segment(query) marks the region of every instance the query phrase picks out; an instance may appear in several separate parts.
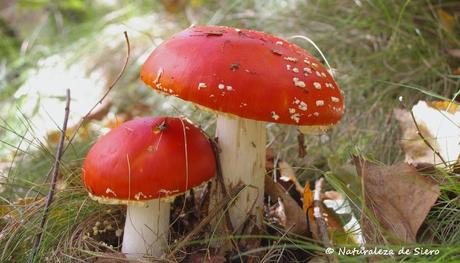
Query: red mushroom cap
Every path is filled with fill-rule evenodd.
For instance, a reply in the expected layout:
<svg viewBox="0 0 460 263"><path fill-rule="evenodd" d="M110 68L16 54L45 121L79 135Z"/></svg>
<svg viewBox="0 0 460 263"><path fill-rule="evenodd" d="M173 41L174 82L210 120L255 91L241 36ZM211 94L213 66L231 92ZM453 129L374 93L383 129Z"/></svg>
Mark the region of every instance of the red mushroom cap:
<svg viewBox="0 0 460 263"><path fill-rule="evenodd" d="M256 120L296 125L310 125L327 126L337 123L345 112L342 93L332 77L319 61L302 48L277 37L261 32L218 26L195 26L177 34L154 50L145 63L141 72L141 77L145 83L157 90L206 107L221 112Z"/></svg>
<svg viewBox="0 0 460 263"><path fill-rule="evenodd" d="M215 175L215 159L211 145L208 139L201 130L185 119L166 117L148 117L129 121L114 129L97 141L90 150L86 157L83 167L82 179L91 196L104 203L125 203L148 200L177 195L209 179Z"/></svg>

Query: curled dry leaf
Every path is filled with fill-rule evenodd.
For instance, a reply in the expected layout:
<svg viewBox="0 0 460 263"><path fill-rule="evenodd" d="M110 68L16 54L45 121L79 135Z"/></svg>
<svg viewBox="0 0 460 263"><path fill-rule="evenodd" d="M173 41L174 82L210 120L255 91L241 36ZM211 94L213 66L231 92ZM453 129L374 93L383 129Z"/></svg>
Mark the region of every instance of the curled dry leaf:
<svg viewBox="0 0 460 263"><path fill-rule="evenodd" d="M284 206L284 213L286 218L284 228L289 229L292 233L300 235L306 235L308 229L307 224L306 217L301 207L297 203L281 185L275 182L267 175L265 178L265 190L266 194L272 198L272 200L279 200Z"/></svg>
<svg viewBox="0 0 460 263"><path fill-rule="evenodd" d="M324 203L325 199L329 197L340 195L340 193L328 191L330 192L325 192L322 198L321 211L323 217L327 224L328 232L331 237L333 242L342 244L357 243L354 237L346 233L343 226L341 221L337 214L337 212L332 209L328 208ZM303 211L307 214L308 218L308 225L314 239L319 241L320 239L317 226L313 211L314 202L313 193L310 187L308 181L304 188L303 195Z"/></svg>
<svg viewBox="0 0 460 263"><path fill-rule="evenodd" d="M293 199L297 202L299 206L302 206L302 202L301 199L303 191L303 187L301 185L298 181L294 170L291 165L284 161L280 161L278 164L278 169L279 173L277 175L277 182L285 188L289 193Z"/></svg>
<svg viewBox="0 0 460 263"><path fill-rule="evenodd" d="M276 204L271 207L270 208L269 213L270 217L273 217L275 222L280 225L285 226L287 225L285 209L283 201L282 202L281 198L278 198L278 200Z"/></svg>
<svg viewBox="0 0 460 263"><path fill-rule="evenodd" d="M394 109L393 113L396 119L399 123L402 134L400 142L401 146L405 153L405 161L409 163L440 163L441 161L434 153L426 144L419 135L415 125L409 111L401 109ZM433 148L439 151L439 147L433 137L424 123L418 123L420 129L420 133L424 136Z"/></svg>
<svg viewBox="0 0 460 263"><path fill-rule="evenodd" d="M402 132L402 137L401 144L406 154L406 162L411 163L429 163L437 165L442 163L439 157L427 144L427 143L436 151L437 151L444 161L449 164L457 162L460 152L460 113L458 105L449 101L437 101L431 102L419 101L412 109L415 120L420 128L418 132L409 111L400 109L394 109L394 115L400 125ZM423 142L422 135L426 140L428 142Z"/></svg>
<svg viewBox="0 0 460 263"><path fill-rule="evenodd" d="M355 157L354 160L358 174L362 177L365 200L365 215L362 219L362 227L364 237L367 243L376 244L386 243L415 242L417 232L440 193L439 187L431 178L422 176L413 166L403 162L389 166L380 166L365 160L359 157Z"/></svg>

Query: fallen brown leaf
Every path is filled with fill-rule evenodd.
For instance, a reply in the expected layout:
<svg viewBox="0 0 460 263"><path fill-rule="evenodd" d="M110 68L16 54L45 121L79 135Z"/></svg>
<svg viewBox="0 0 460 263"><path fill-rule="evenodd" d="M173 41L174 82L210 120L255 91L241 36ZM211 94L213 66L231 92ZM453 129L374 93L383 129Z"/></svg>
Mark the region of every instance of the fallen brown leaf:
<svg viewBox="0 0 460 263"><path fill-rule="evenodd" d="M372 243L376 244L385 243L415 242L417 232L440 193L439 187L431 178L422 176L414 167L406 163L401 162L390 166L381 166L370 162L358 157L353 157L358 174L362 177L364 191L366 211L362 221L363 234L367 243Z"/></svg>
<svg viewBox="0 0 460 263"><path fill-rule="evenodd" d="M419 134L414 123L409 111L402 109L394 109L393 113L396 119L399 123L402 135L401 137L400 143L405 153L405 161L409 163L437 163L442 162L436 158L432 150L424 143ZM439 147L431 134L427 128L423 123L418 123L421 132L423 136L427 139L431 146L435 149L439 151Z"/></svg>
<svg viewBox="0 0 460 263"><path fill-rule="evenodd" d="M267 195L271 197L272 200L280 200L284 206L284 213L286 217L284 228L289 229L292 233L300 235L306 235L308 228L305 214L302 209L297 203L281 185L275 182L267 175L265 178L265 191Z"/></svg>
<svg viewBox="0 0 460 263"><path fill-rule="evenodd" d="M460 58L460 49L448 49L447 52L450 56L457 58Z"/></svg>
<svg viewBox="0 0 460 263"><path fill-rule="evenodd" d="M328 232L331 237L333 242L336 243L344 244L357 243L354 239L346 233L338 216L333 209L329 209L323 202L321 205L321 212L327 224ZM310 188L308 181L304 188L303 199L303 211L307 214L308 218L308 223L312 236L315 240L319 240L319 237L317 229L316 220L313 213L313 205L314 201L313 197L313 193ZM336 197L341 194L333 191L327 191L322 196L322 200L329 198Z"/></svg>
<svg viewBox="0 0 460 263"><path fill-rule="evenodd" d="M451 169L451 166L456 163L460 153L460 141L458 125L460 122L460 116L459 105L451 101L434 101L430 102L420 101L411 108L413 115L409 112L404 110L394 110L394 114L400 123L403 134L402 145L406 153L406 162L411 163L415 163L419 162L430 163Z"/></svg>
<svg viewBox="0 0 460 263"><path fill-rule="evenodd" d="M296 174L294 170L291 165L284 161L279 161L277 167L279 172L276 174L277 178L277 182L287 190L293 199L297 202L299 206L302 206L302 201L301 199L303 191L303 188L299 182L298 182Z"/></svg>

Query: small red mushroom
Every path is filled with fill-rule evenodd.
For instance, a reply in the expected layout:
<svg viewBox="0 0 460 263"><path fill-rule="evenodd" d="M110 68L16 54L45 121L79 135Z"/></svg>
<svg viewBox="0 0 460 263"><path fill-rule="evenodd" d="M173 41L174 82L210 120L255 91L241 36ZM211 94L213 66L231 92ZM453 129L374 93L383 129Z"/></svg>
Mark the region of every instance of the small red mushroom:
<svg viewBox="0 0 460 263"><path fill-rule="evenodd" d="M160 257L167 247L170 207L170 202L176 196L198 185L214 176L216 171L214 154L208 138L199 129L186 119L167 117L149 117L132 120L123 124L98 140L92 147L86 156L83 167L82 180L91 197L99 202L109 204L127 204L127 211L122 248L122 252L127 254L128 258L139 258L146 254L151 256Z"/></svg>
<svg viewBox="0 0 460 263"><path fill-rule="evenodd" d="M241 225L248 215L255 215L259 224L261 224L263 207L264 162L266 138L265 122L295 125L301 130L324 129L337 123L344 113L344 99L341 91L331 75L317 59L299 46L263 32L219 26L194 26L175 35L153 51L142 68L141 75L142 80L154 89L168 95L172 95L215 111L218 115L216 133L222 153L221 157L224 181L228 188L241 182L253 186L240 195L230 213L233 224L237 226Z"/></svg>

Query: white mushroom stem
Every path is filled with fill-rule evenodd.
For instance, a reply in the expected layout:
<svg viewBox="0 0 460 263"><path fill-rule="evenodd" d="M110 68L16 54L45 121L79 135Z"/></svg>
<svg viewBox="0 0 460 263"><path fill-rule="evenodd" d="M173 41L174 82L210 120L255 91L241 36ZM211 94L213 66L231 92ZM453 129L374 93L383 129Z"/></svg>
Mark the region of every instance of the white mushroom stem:
<svg viewBox="0 0 460 263"><path fill-rule="evenodd" d="M221 149L220 158L224 183L228 191L232 190L240 183L244 184L248 186L239 194L234 202L230 207L229 214L230 218L235 230L239 229L249 216L254 220L256 226L262 225L263 213L264 184L265 166L265 152L266 136L265 123L257 121L235 117L230 117L219 115L217 119L216 135L220 149Z"/></svg>
<svg viewBox="0 0 460 263"><path fill-rule="evenodd" d="M167 248L168 242L168 235L170 211L170 202L161 201L161 199L156 199L146 202L146 206L142 206L135 204L131 204L127 205L127 214L125 223L122 247L122 252L126 255L128 259L138 259L146 256L161 257Z"/></svg>

